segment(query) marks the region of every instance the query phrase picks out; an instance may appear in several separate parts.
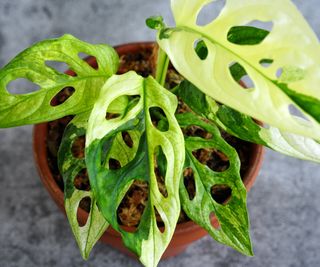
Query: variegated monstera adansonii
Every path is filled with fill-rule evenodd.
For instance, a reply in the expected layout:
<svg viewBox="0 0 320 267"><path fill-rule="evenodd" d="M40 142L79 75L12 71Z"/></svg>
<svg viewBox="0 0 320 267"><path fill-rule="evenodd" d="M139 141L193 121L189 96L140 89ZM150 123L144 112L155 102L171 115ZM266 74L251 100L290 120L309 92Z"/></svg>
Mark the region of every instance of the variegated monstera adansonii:
<svg viewBox="0 0 320 267"><path fill-rule="evenodd" d="M112 47L103 44L97 45L93 45L82 41L70 35L65 35L60 38L42 41L33 45L19 54L4 67L0 71L0 127L11 127L28 124L34 124L60 118L67 115L75 115L92 109L94 103L102 86L108 78L118 71L119 60L118 55ZM10 93L7 89L9 83L19 79L25 79L37 85L40 89L30 93L24 93L18 92L14 94ZM66 88L72 88L73 93L64 103L54 103L53 98ZM55 69L51 64L56 62L65 63L74 73L73 77ZM95 69L80 57L82 53L96 57L98 68Z"/></svg>
<svg viewBox="0 0 320 267"><path fill-rule="evenodd" d="M249 231L249 223L246 202L246 189L240 177L240 161L236 150L227 143L221 136L219 129L212 123L206 122L201 118L192 113L177 114L177 119L181 127L186 130L191 127L195 127L199 130L207 133L207 137L199 136L186 136L185 142L186 154L186 159L184 167L184 177L191 176L194 180L194 184L195 192L191 192L184 183L184 179L181 180L180 193L183 210L187 213L188 217L206 230L217 241L232 247L241 252L247 255L253 255ZM210 168L201 162L195 153L204 149L213 149L224 156L228 163L225 170L221 170L218 168ZM229 189L229 199L225 199L219 200L215 195L215 189L219 190L220 188L224 189L225 198ZM219 225L213 223L213 215L216 216Z"/></svg>
<svg viewBox="0 0 320 267"><path fill-rule="evenodd" d="M65 35L60 38L43 41L35 44L18 55L0 70L0 127L10 127L49 121L69 115L77 115L67 127L59 153L59 161L60 169L64 179L65 187L65 204L66 212L83 258L88 258L90 251L107 227L109 225L99 211L93 193L79 190L74 185L74 180L78 173L86 168L84 158L78 158L72 155L71 147L76 139L85 134L89 115L103 85L107 79L117 72L119 61L118 55L113 48L106 44L93 45L82 41L70 35ZM19 79L25 79L37 85L39 90L29 93L22 92L10 93L8 89L9 83ZM77 213L80 201L85 198L91 198L91 204L89 216L86 224L80 228L77 218ZM65 63L73 73L72 76L60 71L49 63ZM82 53L95 57L97 64L97 68L92 67L82 57ZM68 91L72 92L65 101L59 101L59 93Z"/></svg>
<svg viewBox="0 0 320 267"><path fill-rule="evenodd" d="M217 126L242 139L267 146L283 153L300 158L320 162L320 92L317 87L320 83L320 47L317 38L290 0L275 1L263 0L227 0L218 17L203 26L198 21L199 12L215 0L170 0L176 23L176 28L167 28L160 17L149 20L148 26L159 29L158 42L162 50L156 75L158 82L151 77L144 78L132 72L116 76L119 59L114 49L107 45L90 45L69 35L56 39L39 42L18 55L0 71L0 127L9 127L44 122L70 115L76 115L65 130L59 153L59 167L64 179L66 212L83 258L88 258L90 251L109 225L121 233L125 245L138 256L145 266L156 266L172 237L182 207L189 217L208 231L217 241L230 246L247 255L252 255L246 199L246 191L240 176L240 162L235 150L222 139ZM139 224L133 232L119 225L117 211L125 195L136 180L148 186L148 199ZM212 170L197 158L196 153L203 150L214 149L228 159L228 168L222 171ZM160 85L165 81L168 62L167 54L176 69L186 80L171 92ZM41 89L31 93L9 93L8 83L20 78L27 79ZM78 224L77 213L82 199L90 199L89 215L85 225ZM85 170L89 171L90 191L84 191L76 187L75 178ZM50 61L66 63L74 75L70 76L57 70L50 65ZM221 202L214 197L216 188L228 188L231 197ZM72 148L79 138L85 139L85 150L80 156L73 153ZM178 102L177 96L194 112L175 115ZM185 134L188 127L198 127L207 134L207 138ZM97 69L91 66L79 56L82 52L97 59ZM251 26L256 21L272 23L270 32ZM62 103L54 101L60 93L68 89L73 93ZM190 195L185 182L186 177L194 179L194 193ZM253 83L245 89L239 81L247 75ZM265 123L270 127L263 127L255 122L252 117ZM165 188L161 188L158 182L159 174L163 179ZM212 224L212 215L216 216L220 226ZM160 216L163 228L156 222ZM112 167L112 162L117 162L117 168ZM129 137L130 143L126 142L124 136Z"/></svg>
<svg viewBox="0 0 320 267"><path fill-rule="evenodd" d="M191 82L207 95L231 108L265 123L272 127L270 132L256 126L256 134L264 143L272 148L284 153L301 158L319 161L320 119L320 92L317 87L320 82L320 48L318 39L291 1L247 0L242 1L232 0L226 0L225 5L218 16L210 22L205 24L199 24L198 17L201 11L214 0L198 0L192 1L172 0L171 4L176 23L176 28L165 28L164 23L158 23L161 27L158 39L160 46L168 55L174 66L185 78ZM250 78L253 84L245 90L231 74L231 66L240 66ZM259 42L254 41L250 38L251 24L257 21L263 23L269 23L273 26L268 35L260 31L254 38L261 37ZM201 58L195 48L200 42L207 50L207 54ZM243 39L237 42L237 32L244 29L248 27ZM238 124L227 123L226 127L231 132ZM303 115L296 116L293 110ZM242 136L249 132L248 130Z"/></svg>
<svg viewBox="0 0 320 267"><path fill-rule="evenodd" d="M95 197L91 190L80 190L83 188L76 188L75 181L76 177L83 172L86 173L86 165L84 155L84 151L80 151L76 153L72 150L74 144L80 140L84 141L86 133L88 121L90 113L87 112L76 116L68 125L65 130L59 150L58 159L59 168L64 180L64 186L65 208L68 219L83 258L87 260L93 247L110 224L104 219L97 206ZM79 222L77 214L79 209L79 205L82 200L86 200L90 204L88 217L86 222ZM84 223L84 225L80 225L80 223Z"/></svg>
<svg viewBox="0 0 320 267"><path fill-rule="evenodd" d="M111 77L103 87L90 116L86 138L86 161L92 189L97 200L100 211L115 230L121 233L124 244L138 256L143 264L147 266L156 266L170 241L175 229L180 212L179 184L184 162L184 138L174 114L178 104L176 96L158 84L152 77L143 78L132 71L122 75ZM126 231L119 224L117 214L118 207L126 193L135 180L147 183L148 187L148 201L137 229L133 232ZM140 140L132 140L137 149L133 159L129 161L121 161L123 151L119 145L117 152L111 157L121 163L121 169L113 169L109 164L110 154L112 150L113 143L121 132L140 132ZM128 103L124 103L124 112L113 118L106 118L106 113L110 113L109 108L111 103L122 97L128 97ZM166 161L166 168L163 174L165 182L166 194L159 190L156 174L156 168L160 161ZM166 119L167 125L155 124L151 118L153 110L160 110ZM159 229L155 214L159 214L164 224L164 229Z"/></svg>
<svg viewBox="0 0 320 267"><path fill-rule="evenodd" d="M211 98L207 96L191 83L187 81L183 81L175 90L175 94L179 96L195 113L213 122L222 129L234 136L246 141L262 145L287 155L309 161L320 162L320 144L313 139L279 130L278 128L270 126L271 127L264 127L256 122L251 117L237 111L225 105L218 104Z"/></svg>

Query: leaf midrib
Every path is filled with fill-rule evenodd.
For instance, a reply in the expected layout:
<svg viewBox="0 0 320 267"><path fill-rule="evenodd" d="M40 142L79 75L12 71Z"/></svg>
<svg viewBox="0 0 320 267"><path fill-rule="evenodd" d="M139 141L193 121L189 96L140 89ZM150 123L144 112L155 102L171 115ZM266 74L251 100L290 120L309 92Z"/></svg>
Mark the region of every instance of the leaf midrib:
<svg viewBox="0 0 320 267"><path fill-rule="evenodd" d="M143 99L144 111L145 129L146 135L145 133L146 138L145 141L147 146L148 152L146 154L148 165L147 164L148 168L147 170L149 181L149 198L151 210L151 214L154 214L153 197L152 199L151 177L150 173L151 171L151 167L150 169L151 161L149 155L149 148L148 131L149 133L148 116L149 112L148 111L147 101L146 84L146 79L142 79L142 89ZM155 243L156 243L154 231L154 219L152 215L152 230L153 236L152 234L153 242L152 262L152 266L156 266L155 257L156 246ZM149 233L150 235L150 230Z"/></svg>

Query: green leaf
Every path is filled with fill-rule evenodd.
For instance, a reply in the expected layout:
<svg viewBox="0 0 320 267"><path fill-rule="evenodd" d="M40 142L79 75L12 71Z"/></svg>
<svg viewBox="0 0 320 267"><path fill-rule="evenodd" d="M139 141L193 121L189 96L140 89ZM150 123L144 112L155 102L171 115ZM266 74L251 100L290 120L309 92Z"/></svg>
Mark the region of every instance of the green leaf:
<svg viewBox="0 0 320 267"><path fill-rule="evenodd" d="M207 95L220 102L238 111L277 128L281 131L308 137L320 141L320 128L319 121L320 107L319 103L320 95L318 88L320 81L320 46L317 38L296 8L289 0L277 1L262 0L253 2L249 0L239 1L228 1L218 17L211 22L204 26L197 25L197 17L201 9L213 0L197 0L193 1L171 0L172 8L176 22L176 28L170 28L167 38L157 38L161 48L166 52L177 71ZM246 89L242 88L232 76L229 69L232 64L240 64L254 83L254 88ZM270 22L274 25L268 35L265 30L243 27L255 21ZM199 57L194 48L198 41L205 42L209 55L204 60ZM309 123L302 123L292 116L289 109L292 104L308 118ZM288 90L279 84L284 82ZM256 30L256 39L251 39ZM269 66L264 65L267 59Z"/></svg>
<svg viewBox="0 0 320 267"><path fill-rule="evenodd" d="M177 105L177 98L171 93L162 87L151 77L145 79L132 72L110 78L104 86L90 116L86 146L86 159L91 185L97 198L99 208L104 216L117 231L121 233L125 245L138 256L145 266L156 266L169 243L174 232L180 211L179 186L184 160L184 142L183 135L174 115ZM134 232L128 232L119 225L117 215L117 210L123 198L130 187L135 180L147 183L149 189L148 200L139 225ZM125 131L137 131L141 133L140 141L135 140L138 150L133 160L126 164L122 164L120 169L109 169L107 160L116 135ZM136 104L120 117L107 120L105 114L111 102L122 96L136 97ZM155 171L159 150L163 152L167 161L167 165L165 178L166 196L160 192ZM152 108L160 108L168 121L168 130L154 126L150 115ZM164 222L164 233L158 228L155 209L159 214ZM121 156L121 150L119 150L117 159Z"/></svg>
<svg viewBox="0 0 320 267"><path fill-rule="evenodd" d="M269 32L269 31L263 29L255 28L257 27L245 26L235 26L230 29L227 36L227 40L232 43L242 45L255 45L260 43L268 36Z"/></svg>
<svg viewBox="0 0 320 267"><path fill-rule="evenodd" d="M205 60L207 58L208 54L208 49L204 41L203 40L199 41L196 45L195 50L197 54L201 60Z"/></svg>
<svg viewBox="0 0 320 267"><path fill-rule="evenodd" d="M214 122L223 129L229 133L243 140L266 146L274 150L286 155L306 160L314 161L320 163L320 144L312 139L302 136L282 131L274 127L265 128L258 124L250 117L226 106L217 104L215 101L208 97L192 84L188 81L184 81L175 89L175 94L181 98L193 111L200 115L204 116L208 119ZM302 118L296 117L297 121Z"/></svg>
<svg viewBox="0 0 320 267"><path fill-rule="evenodd" d="M103 234L109 225L100 212L97 206L95 197L91 190L87 191L80 190L75 187L74 182L78 174L86 169L84 155L77 157L72 153L72 148L77 139L85 137L88 120L90 113L85 113L77 116L68 124L64 133L58 155L59 167L60 171L63 175L65 191L65 208L68 219L74 235L79 247L81 254L84 259L88 259L90 253L93 247ZM80 201L86 198L90 198L91 200L89 216L85 225L80 227L77 217L77 213Z"/></svg>
<svg viewBox="0 0 320 267"><path fill-rule="evenodd" d="M146 21L146 24L149 28L159 30L165 26L164 23L163 17L161 16L151 16L153 17L149 17Z"/></svg>
<svg viewBox="0 0 320 267"><path fill-rule="evenodd" d="M233 135L244 140L266 146L283 154L301 159L320 163L320 144L313 139L298 135L279 130L280 129L270 126L269 128L265 128L257 124L253 119L246 115L240 113L224 105L219 107L215 116L211 117L228 132ZM300 120L304 123L302 118L296 117L296 120Z"/></svg>
<svg viewBox="0 0 320 267"><path fill-rule="evenodd" d="M239 82L242 78L244 76L247 74L245 70L240 64L237 63L235 64L230 67L230 71L232 76L235 81Z"/></svg>
<svg viewBox="0 0 320 267"><path fill-rule="evenodd" d="M70 35L65 35L59 39L46 40L38 43L27 49L18 55L0 71L0 127L11 127L26 124L32 124L56 119L67 115L71 115L81 113L91 109L101 87L109 77L117 71L119 59L114 49L107 45L92 45L81 41ZM23 94L10 94L7 90L7 84L19 78L24 78L40 86L40 90L31 93ZM51 101L63 88L73 87L75 91L63 104L52 106ZM77 75L73 77L58 71L46 65L47 61L65 62ZM97 59L98 65L98 69L92 68L89 64L79 57L79 53L85 53L93 56Z"/></svg>
<svg viewBox="0 0 320 267"><path fill-rule="evenodd" d="M197 137L186 137L185 141L186 147L186 160L184 168L188 172L192 171L195 184L195 196L191 200L185 184L181 181L180 191L182 206L188 217L208 231L211 236L219 242L230 246L247 255L253 255L249 231L249 225L248 214L246 206L246 190L240 176L240 162L237 152L222 138L218 129L214 124L210 124L205 122L192 113L186 113L177 115L178 122L183 129L192 126L200 127L200 128L213 136L209 139ZM214 149L220 153L222 152L229 160L229 166L227 170L220 172L210 169L199 161L192 153L200 149ZM227 204L220 203L215 200L212 195L212 188L216 186L222 186L230 188L232 193L231 198ZM211 223L211 216L212 212L216 216L221 227L217 230Z"/></svg>

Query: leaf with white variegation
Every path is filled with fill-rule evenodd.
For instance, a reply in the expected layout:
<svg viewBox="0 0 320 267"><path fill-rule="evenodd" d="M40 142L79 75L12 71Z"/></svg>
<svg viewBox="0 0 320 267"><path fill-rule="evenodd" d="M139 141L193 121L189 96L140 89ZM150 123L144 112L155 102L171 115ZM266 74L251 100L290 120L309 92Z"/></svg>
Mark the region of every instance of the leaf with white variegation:
<svg viewBox="0 0 320 267"><path fill-rule="evenodd" d="M187 81L183 81L175 91L175 94L179 97L196 113L214 122L223 129L229 133L243 140L266 146L274 150L287 155L305 160L320 162L320 144L312 139L302 136L282 131L274 127L264 127L258 124L250 117L226 106L217 104L214 100L207 96L192 84ZM236 76L238 74L232 73ZM297 117L296 119L302 119Z"/></svg>
<svg viewBox="0 0 320 267"><path fill-rule="evenodd" d="M194 114L191 113L177 114L177 119L181 127L187 129L190 127L200 127L201 131L205 131L212 136L206 139L201 137L187 136L185 140L186 152L185 173L192 172L189 176L193 176L195 187L194 197L190 198L190 194L182 180L181 182L180 191L182 207L190 219L206 229L211 236L220 243L230 246L244 254L249 255L253 255L251 242L250 238L248 214L246 204L246 190L240 176L240 161L237 152L222 138L218 129L214 124L205 122ZM223 171L213 170L202 163L199 160L193 153L198 150L204 150L212 149L221 153L227 158L229 167ZM225 199L226 202L218 202L212 192L213 188L223 188L221 187L230 189L231 195L229 200ZM219 224L219 229L215 228L212 223L212 213L217 217Z"/></svg>
<svg viewBox="0 0 320 267"><path fill-rule="evenodd" d="M95 100L99 93L101 87L110 76L116 73L119 62L118 55L112 47L102 44L94 45L83 42L70 35L65 35L61 38L42 41L32 46L19 54L0 71L0 127L10 127L49 121L68 115L74 115L87 111L91 109ZM18 79L26 79L40 87L39 91L23 94L11 94L7 89L8 84ZM66 63L70 69L76 73L76 76L70 76L55 69L46 64L51 61L56 62ZM65 88L73 88L74 92L64 103L53 103L52 101L55 96ZM83 53L96 57L98 69L95 69L82 59L78 54Z"/></svg>
<svg viewBox="0 0 320 267"><path fill-rule="evenodd" d="M104 219L97 206L95 196L91 190L87 191L81 190L75 187L75 180L78 175L86 169L84 154L75 155L72 151L75 142L81 138L85 138L86 130L90 113L84 113L75 117L68 125L65 130L59 150L58 157L59 168L64 180L65 196L65 208L68 219L83 258L87 260L93 247L108 227L109 223ZM78 221L77 214L81 200L83 199L90 200L90 211L85 225L81 226Z"/></svg>
<svg viewBox="0 0 320 267"><path fill-rule="evenodd" d="M320 140L320 92L317 87L320 82L320 46L317 38L295 6L288 0L279 1L259 0L227 0L225 5L218 17L203 27L197 24L198 13L213 0L197 0L193 1L171 0L172 8L177 26L171 29L161 29L158 41L161 47L168 55L174 66L183 76L194 84L202 91L216 100L254 118L287 132L318 140ZM229 34L230 30L238 26L247 25L254 21L272 22L273 27L269 34L258 44L244 44L233 42ZM230 72L229 67L233 64L240 64L249 75L254 84L254 88L244 89L235 81ZM201 59L195 51L194 46L200 39L204 42L209 52L205 59ZM291 104L300 110L309 121L305 123L291 115L289 108ZM267 67L262 64L265 59L273 62Z"/></svg>
<svg viewBox="0 0 320 267"><path fill-rule="evenodd" d="M132 72L123 75L111 77L104 86L90 116L86 145L86 159L91 185L97 199L99 209L114 229L121 233L124 244L137 255L145 266L156 266L169 243L173 235L180 211L179 186L184 160L184 140L183 135L174 115L177 105L177 97L162 87L151 77L145 79ZM149 189L148 196L148 201L143 213L140 223L135 232L128 232L118 224L117 210L123 198L134 181L138 181L146 183ZM133 141L139 146L134 158L128 164L121 164L121 169L111 169L108 165L110 150L117 134L132 131L141 132L140 140ZM130 100L125 113L115 118L106 119L106 112L108 113L110 103L123 96L128 96ZM159 151L162 151L167 163L164 178L167 195L162 194L158 186L156 173ZM154 125L151 117L153 108L159 109L168 120L168 129L163 128L159 125ZM156 212L159 214L164 224L164 232L157 226ZM113 155L117 161L122 155L121 149L117 155ZM130 104L133 100L135 104Z"/></svg>

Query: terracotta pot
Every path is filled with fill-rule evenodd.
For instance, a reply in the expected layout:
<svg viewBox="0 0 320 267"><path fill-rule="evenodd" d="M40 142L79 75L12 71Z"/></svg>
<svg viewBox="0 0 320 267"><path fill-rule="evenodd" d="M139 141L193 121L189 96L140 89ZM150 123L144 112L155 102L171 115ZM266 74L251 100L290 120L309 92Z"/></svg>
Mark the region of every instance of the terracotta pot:
<svg viewBox="0 0 320 267"><path fill-rule="evenodd" d="M46 145L48 130L48 123L36 125L34 128L33 139L33 145L35 162L41 179L45 187L60 209L65 213L64 204L64 196L62 191L54 179L49 167L47 159L47 145ZM166 258L174 256L182 252L193 242L207 235L207 232L202 228L191 221L190 222L178 224L174 235L167 249L162 258ZM261 166L264 152L264 148L259 145L252 144L250 159L249 168L243 178L247 191L249 191L255 181ZM125 248L122 242L120 234L118 233L110 227L101 238L101 241L110 245L124 253L134 257L134 255ZM135 53L144 49L151 49L154 43L145 42L141 43L135 43L118 46L115 48L120 56L129 53ZM79 209L78 216L80 223L85 223L88 215L84 210ZM86 59L89 64L94 67L98 67L94 58L90 57ZM218 228L218 220L213 216L212 223ZM70 75L73 75L72 71L65 72Z"/></svg>

